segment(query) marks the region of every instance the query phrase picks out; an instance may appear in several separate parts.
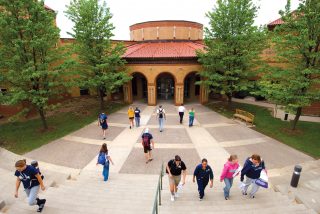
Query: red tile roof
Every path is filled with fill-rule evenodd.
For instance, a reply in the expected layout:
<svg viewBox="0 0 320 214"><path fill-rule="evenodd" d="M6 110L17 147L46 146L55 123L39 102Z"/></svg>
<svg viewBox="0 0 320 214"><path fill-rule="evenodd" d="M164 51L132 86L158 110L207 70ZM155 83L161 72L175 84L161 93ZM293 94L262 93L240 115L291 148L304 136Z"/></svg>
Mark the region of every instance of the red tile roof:
<svg viewBox="0 0 320 214"><path fill-rule="evenodd" d="M46 5L44 5L45 9L49 10L54 11L53 9Z"/></svg>
<svg viewBox="0 0 320 214"><path fill-rule="evenodd" d="M169 41L165 42L148 42L138 43L127 47L127 51L126 52L123 56L125 58L193 58L197 57L196 54L196 50L204 50L204 46L205 45L194 42L189 41L183 42L178 42Z"/></svg>
<svg viewBox="0 0 320 214"><path fill-rule="evenodd" d="M283 24L285 22L280 18L276 20L269 23L268 26L272 26L279 25Z"/></svg>

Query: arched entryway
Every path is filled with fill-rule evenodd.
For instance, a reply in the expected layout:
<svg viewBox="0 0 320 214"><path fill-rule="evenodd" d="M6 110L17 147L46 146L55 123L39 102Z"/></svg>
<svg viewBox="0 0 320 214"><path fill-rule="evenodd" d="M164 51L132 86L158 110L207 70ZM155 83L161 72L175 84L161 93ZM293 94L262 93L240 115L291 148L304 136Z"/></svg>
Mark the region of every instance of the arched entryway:
<svg viewBox="0 0 320 214"><path fill-rule="evenodd" d="M200 76L196 73L198 72L192 72L187 75L184 80L184 100L185 102L192 101L199 101L200 97L200 85L196 84L196 82L200 81Z"/></svg>
<svg viewBox="0 0 320 214"><path fill-rule="evenodd" d="M140 100L148 101L147 84L147 80L145 76L143 74L136 72L137 73L133 73L132 76L133 77L131 81L132 85L131 83L132 91L132 95L133 101Z"/></svg>
<svg viewBox="0 0 320 214"><path fill-rule="evenodd" d="M158 100L174 100L175 94L175 79L173 75L169 73L161 73L161 74L157 76L156 81L157 99Z"/></svg>

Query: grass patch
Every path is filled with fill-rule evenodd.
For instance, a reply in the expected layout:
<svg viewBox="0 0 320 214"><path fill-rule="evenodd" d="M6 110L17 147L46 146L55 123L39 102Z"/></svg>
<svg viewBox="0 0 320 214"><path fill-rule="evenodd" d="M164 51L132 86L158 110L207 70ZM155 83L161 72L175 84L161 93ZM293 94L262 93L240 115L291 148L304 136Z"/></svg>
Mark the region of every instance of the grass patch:
<svg viewBox="0 0 320 214"><path fill-rule="evenodd" d="M23 154L30 151L59 138L60 138L89 124L97 119L99 112L98 104L84 110L77 110L68 112L64 112L60 111L56 112L47 118L49 130L44 132L42 130L42 124L40 118L25 121L21 122L17 122L2 124L0 130L0 146L18 154ZM105 112L109 114L118 110L124 106L124 104L110 102L106 104Z"/></svg>
<svg viewBox="0 0 320 214"><path fill-rule="evenodd" d="M253 129L284 143L315 158L320 158L320 123L299 121L297 125L296 130L292 131L291 128L291 123L275 118L271 117L271 110L263 107L248 104L236 103L233 102L229 107L226 103L219 102L221 103L211 103L206 106L221 114L227 117L231 118L237 108L247 111L255 115L254 124L256 125Z"/></svg>

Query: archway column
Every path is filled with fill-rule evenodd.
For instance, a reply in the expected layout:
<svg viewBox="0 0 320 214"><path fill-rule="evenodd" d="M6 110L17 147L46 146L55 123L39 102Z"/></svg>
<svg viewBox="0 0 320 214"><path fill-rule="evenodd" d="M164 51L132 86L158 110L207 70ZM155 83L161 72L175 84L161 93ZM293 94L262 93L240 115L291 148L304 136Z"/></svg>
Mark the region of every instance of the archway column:
<svg viewBox="0 0 320 214"><path fill-rule="evenodd" d="M156 87L154 83L148 83L148 105L155 106L156 104Z"/></svg>
<svg viewBox="0 0 320 214"><path fill-rule="evenodd" d="M132 87L132 81L129 81L129 82L123 85L123 86L124 102L129 104L133 103Z"/></svg>
<svg viewBox="0 0 320 214"><path fill-rule="evenodd" d="M175 86L175 105L181 105L184 101L184 84L182 83L177 83Z"/></svg>
<svg viewBox="0 0 320 214"><path fill-rule="evenodd" d="M208 97L209 93L208 95L208 90L205 86L201 85L200 86L200 102L201 104L205 104L208 103Z"/></svg>

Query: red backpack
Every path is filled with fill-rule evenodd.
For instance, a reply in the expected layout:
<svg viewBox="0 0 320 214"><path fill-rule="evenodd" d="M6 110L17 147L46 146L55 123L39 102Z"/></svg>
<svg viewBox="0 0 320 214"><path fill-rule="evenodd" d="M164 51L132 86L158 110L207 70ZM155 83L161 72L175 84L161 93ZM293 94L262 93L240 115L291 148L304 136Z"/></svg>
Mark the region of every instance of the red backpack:
<svg viewBox="0 0 320 214"><path fill-rule="evenodd" d="M149 135L148 134L144 134L143 137L143 146L145 147L149 147L150 145Z"/></svg>

